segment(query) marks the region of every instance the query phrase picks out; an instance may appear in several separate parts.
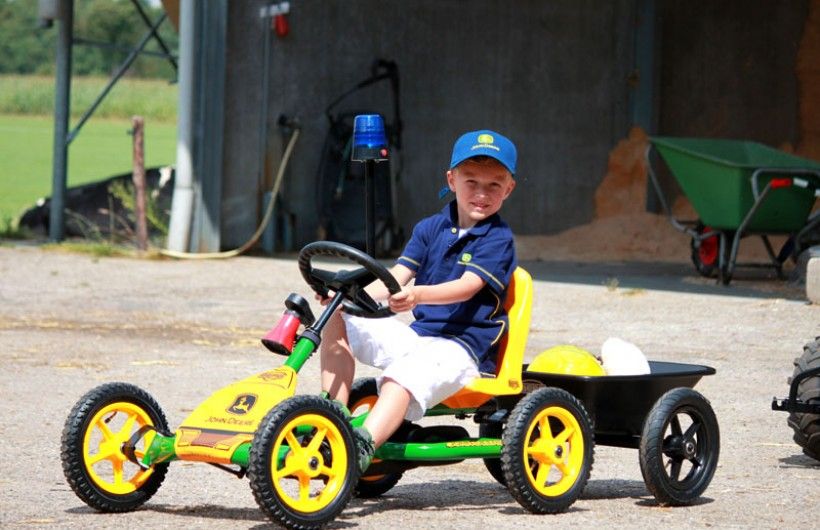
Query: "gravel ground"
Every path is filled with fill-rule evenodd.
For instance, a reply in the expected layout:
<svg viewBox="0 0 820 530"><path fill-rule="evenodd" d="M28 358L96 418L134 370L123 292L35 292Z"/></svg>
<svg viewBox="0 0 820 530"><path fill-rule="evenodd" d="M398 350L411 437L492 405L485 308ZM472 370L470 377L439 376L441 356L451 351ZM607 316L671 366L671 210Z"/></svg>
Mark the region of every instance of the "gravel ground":
<svg viewBox="0 0 820 530"><path fill-rule="evenodd" d="M107 381L129 381L149 391L161 403L172 426L178 425L197 403L222 386L282 363L259 344L258 339L280 316L285 295L292 291L308 294L293 259L238 258L228 261L187 262L102 258L9 246L0 247L0 391L3 420L0 424L0 526L16 528L104 528L113 527L260 528L268 526L246 482L208 465L174 462L161 489L139 512L115 515L97 514L83 504L65 483L59 460L60 435L67 413L82 393ZM770 411L771 397L787 395L786 379L804 344L820 333L820 307L806 303L799 287L741 273L727 289L694 275L689 264L523 262L536 279L534 310L526 360L554 344L571 343L596 351L607 337L617 336L638 344L649 358L710 365L718 371L696 386L713 404L721 429L720 463L711 485L698 504L683 508L658 507L643 483L635 450L597 446L592 477L581 499L564 515L538 516L527 514L488 474L480 461L409 471L395 488L379 500L354 500L330 528L500 528L623 527L816 528L820 517L820 466L792 443L785 413ZM318 362L314 358L300 373L299 393L318 392ZM474 434L477 427L467 420L463 425Z"/></svg>

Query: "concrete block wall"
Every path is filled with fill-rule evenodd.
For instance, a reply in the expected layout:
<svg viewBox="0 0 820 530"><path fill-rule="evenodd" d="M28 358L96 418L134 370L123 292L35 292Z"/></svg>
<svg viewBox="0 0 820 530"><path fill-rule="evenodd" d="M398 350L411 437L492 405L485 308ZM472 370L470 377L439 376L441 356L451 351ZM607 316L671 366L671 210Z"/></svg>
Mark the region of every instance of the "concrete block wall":
<svg viewBox="0 0 820 530"><path fill-rule="evenodd" d="M503 211L504 216L519 234L551 234L592 220L593 195L605 172L608 153L630 128L630 79L634 79L634 31L638 0L544 2L537 0L476 0L469 2L450 0L291 0L290 35L270 40L270 91L262 94L264 24L258 15L264 1L230 2L229 7L223 206L223 247L243 243L262 216L260 196L275 169L284 141L273 124L280 113L299 117L304 128L284 183L282 208L292 213L295 249L316 238L317 222L315 186L321 148L328 127L324 109L336 96L366 77L374 58L396 60L401 74L401 99L404 133L397 209L406 233L417 219L442 208L435 194L443 184L452 141L464 130L486 127L505 133L517 143L520 153L519 185ZM806 14L806 2L666 0L657 11L662 18L659 106L660 134L745 138L776 143L795 140L797 99L794 77L794 52ZM390 112L389 90L380 84L357 94L338 109ZM261 120L268 120L268 137L260 141ZM259 115L267 96L268 116Z"/></svg>

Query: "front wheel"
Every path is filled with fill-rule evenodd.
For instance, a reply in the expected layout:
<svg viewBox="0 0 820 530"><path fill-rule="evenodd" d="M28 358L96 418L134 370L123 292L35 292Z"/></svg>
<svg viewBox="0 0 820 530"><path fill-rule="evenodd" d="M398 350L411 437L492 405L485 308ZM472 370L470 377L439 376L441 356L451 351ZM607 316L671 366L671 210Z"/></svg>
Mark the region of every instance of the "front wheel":
<svg viewBox="0 0 820 530"><path fill-rule="evenodd" d="M168 464L156 464L146 470L127 457L123 447L128 443L134 446L134 456L141 460L157 431L164 433L168 430L166 417L158 404L148 393L133 385L122 383L108 383L91 390L78 401L69 414L63 430L61 442L61 457L63 470L68 483L77 496L93 509L103 512L124 512L134 510L143 504L158 490L167 472Z"/></svg>
<svg viewBox="0 0 820 530"><path fill-rule="evenodd" d="M641 471L647 487L661 505L689 505L704 492L713 477L719 457L719 430L717 420L711 405L701 394L689 388L676 388L664 394L651 409L645 421L639 448L639 459Z"/></svg>
<svg viewBox="0 0 820 530"><path fill-rule="evenodd" d="M567 510L582 494L591 473L594 449L594 436L588 415L582 404L574 397L564 390L546 387L529 394L516 405L504 430L501 463L508 489L512 495L524 508L533 513L558 513Z"/></svg>
<svg viewBox="0 0 820 530"><path fill-rule="evenodd" d="M248 474L255 499L262 510L275 522L288 528L309 529L319 528L331 521L345 508L351 497L357 475L356 448L351 427L339 408L329 400L316 396L302 395L285 400L271 410L261 422L252 442Z"/></svg>

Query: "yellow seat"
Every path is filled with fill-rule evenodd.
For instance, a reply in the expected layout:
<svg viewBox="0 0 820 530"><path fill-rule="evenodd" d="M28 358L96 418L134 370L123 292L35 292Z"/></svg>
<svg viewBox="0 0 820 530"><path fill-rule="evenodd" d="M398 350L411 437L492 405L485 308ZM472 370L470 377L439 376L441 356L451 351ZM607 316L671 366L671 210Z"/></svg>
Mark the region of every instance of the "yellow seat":
<svg viewBox="0 0 820 530"><path fill-rule="evenodd" d="M470 408L479 406L495 396L519 394L522 390L522 375L523 359L528 335L531 315L533 284L530 273L518 266L513 273L504 306L507 311L509 323L509 330L504 336L498 350L496 376L492 377L480 377L475 379L455 394L443 401L443 405L452 408Z"/></svg>

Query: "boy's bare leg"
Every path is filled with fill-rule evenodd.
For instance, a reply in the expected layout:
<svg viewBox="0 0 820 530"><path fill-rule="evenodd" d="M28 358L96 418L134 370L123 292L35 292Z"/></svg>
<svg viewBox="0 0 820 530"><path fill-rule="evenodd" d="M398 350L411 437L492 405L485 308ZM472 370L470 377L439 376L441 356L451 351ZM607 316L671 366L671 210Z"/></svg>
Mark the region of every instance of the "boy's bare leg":
<svg viewBox="0 0 820 530"><path fill-rule="evenodd" d="M372 436L375 447L381 446L398 428L404 419L410 403L411 395L407 390L392 379L386 378L381 385L379 396L363 425Z"/></svg>
<svg viewBox="0 0 820 530"><path fill-rule="evenodd" d="M323 332L323 338L320 348L321 380L322 390L327 391L331 397L343 403L347 403L355 371L355 361L348 343L345 324L339 311L336 311L329 320Z"/></svg>

